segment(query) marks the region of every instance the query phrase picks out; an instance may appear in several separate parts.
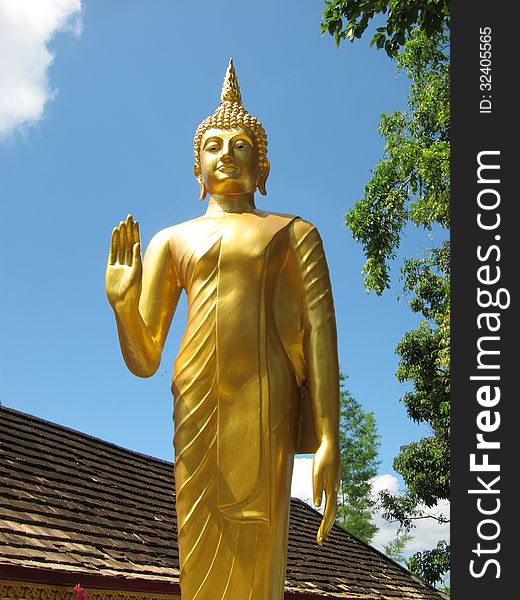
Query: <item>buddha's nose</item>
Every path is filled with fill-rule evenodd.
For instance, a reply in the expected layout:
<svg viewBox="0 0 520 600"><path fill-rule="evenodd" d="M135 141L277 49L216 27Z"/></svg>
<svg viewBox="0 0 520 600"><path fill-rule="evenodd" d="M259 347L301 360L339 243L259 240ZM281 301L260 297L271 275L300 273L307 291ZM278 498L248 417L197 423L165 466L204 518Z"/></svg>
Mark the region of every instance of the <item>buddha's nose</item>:
<svg viewBox="0 0 520 600"><path fill-rule="evenodd" d="M222 156L221 157L221 161L225 163L228 163L233 161L233 158L230 153L229 149L225 149L225 150Z"/></svg>

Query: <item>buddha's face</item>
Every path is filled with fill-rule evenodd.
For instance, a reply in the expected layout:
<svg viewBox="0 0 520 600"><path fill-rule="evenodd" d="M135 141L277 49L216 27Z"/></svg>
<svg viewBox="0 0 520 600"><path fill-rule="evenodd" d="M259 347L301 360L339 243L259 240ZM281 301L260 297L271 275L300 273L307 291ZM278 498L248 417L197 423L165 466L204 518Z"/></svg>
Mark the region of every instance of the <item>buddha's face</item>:
<svg viewBox="0 0 520 600"><path fill-rule="evenodd" d="M201 141L200 160L201 173L196 175L201 178L207 191L211 194L222 195L230 195L246 193L254 193L259 175L258 153L254 143L254 136L248 128L239 127L234 129L210 129L206 131Z"/></svg>

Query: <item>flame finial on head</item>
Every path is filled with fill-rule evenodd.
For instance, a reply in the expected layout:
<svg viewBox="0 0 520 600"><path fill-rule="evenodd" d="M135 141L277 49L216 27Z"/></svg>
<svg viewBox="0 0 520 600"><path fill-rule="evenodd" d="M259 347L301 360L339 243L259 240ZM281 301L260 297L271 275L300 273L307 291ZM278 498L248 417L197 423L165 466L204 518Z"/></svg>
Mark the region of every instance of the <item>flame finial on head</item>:
<svg viewBox="0 0 520 600"><path fill-rule="evenodd" d="M200 151L202 139L205 132L212 128L229 130L239 127L246 127L252 132L258 154L258 161L260 173L257 185L259 191L264 195L266 194L265 185L269 172L270 166L267 157L267 138L264 128L257 118L249 114L242 103L241 93L232 59L230 58L225 76L219 105L213 114L200 123L196 131L194 139L194 148L195 162L194 171L200 182ZM201 197L205 197L203 191Z"/></svg>
<svg viewBox="0 0 520 600"><path fill-rule="evenodd" d="M232 59L230 57L221 93L220 103L221 105L226 101L242 105L241 93Z"/></svg>

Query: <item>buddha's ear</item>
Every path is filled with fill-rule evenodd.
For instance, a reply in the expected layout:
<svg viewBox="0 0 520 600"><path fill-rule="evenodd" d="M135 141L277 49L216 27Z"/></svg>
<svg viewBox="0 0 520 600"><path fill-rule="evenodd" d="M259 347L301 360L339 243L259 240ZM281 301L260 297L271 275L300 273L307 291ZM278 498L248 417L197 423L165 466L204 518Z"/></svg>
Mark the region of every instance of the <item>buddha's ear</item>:
<svg viewBox="0 0 520 600"><path fill-rule="evenodd" d="M206 196L207 192L200 170L200 167L196 164L195 163L193 170L194 168L194 174L198 182L200 187L200 191L199 200L204 200Z"/></svg>
<svg viewBox="0 0 520 600"><path fill-rule="evenodd" d="M270 170L270 164L268 159L266 158L264 163L260 169L260 171L257 182L257 187L259 191L263 196L267 195L266 188L266 182L268 178Z"/></svg>

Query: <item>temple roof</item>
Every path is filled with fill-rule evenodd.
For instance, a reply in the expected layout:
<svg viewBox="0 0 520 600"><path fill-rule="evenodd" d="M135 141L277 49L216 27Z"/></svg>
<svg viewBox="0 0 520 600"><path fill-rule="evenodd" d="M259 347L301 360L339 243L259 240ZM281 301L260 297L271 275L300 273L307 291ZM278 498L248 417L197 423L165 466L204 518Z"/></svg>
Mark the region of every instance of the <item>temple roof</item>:
<svg viewBox="0 0 520 600"><path fill-rule="evenodd" d="M173 463L135 452L24 413L0 406L0 578L39 574L39 581L69 581L70 577L89 582L120 582L144 589L159 585L166 589L178 589L179 564L174 505ZM288 597L370 600L402 599L413 600L446 598L381 553L336 525L322 548L314 540L322 515L301 500L292 498L291 503L286 589Z"/></svg>

